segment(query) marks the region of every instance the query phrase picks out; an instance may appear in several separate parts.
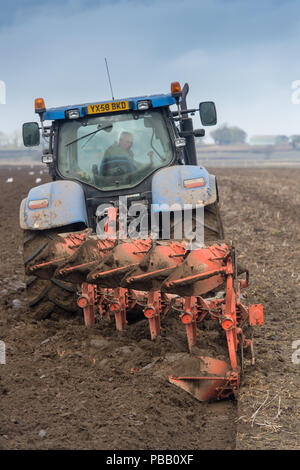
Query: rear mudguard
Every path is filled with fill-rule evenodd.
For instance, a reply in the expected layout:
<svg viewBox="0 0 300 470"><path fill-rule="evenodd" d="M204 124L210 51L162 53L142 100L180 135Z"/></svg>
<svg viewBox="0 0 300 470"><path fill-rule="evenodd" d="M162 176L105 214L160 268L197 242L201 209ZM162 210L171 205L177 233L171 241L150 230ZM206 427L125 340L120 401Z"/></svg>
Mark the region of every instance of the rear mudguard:
<svg viewBox="0 0 300 470"><path fill-rule="evenodd" d="M170 206L178 205L183 208L185 204L194 206L198 205L210 205L217 201L217 190L215 176L209 174L205 168L197 166L175 166L164 168L156 172L152 181L152 199L154 212L160 212L165 210L169 210Z"/></svg>
<svg viewBox="0 0 300 470"><path fill-rule="evenodd" d="M80 184L73 181L60 180L41 185L33 188L28 192L28 197L22 200L20 207L20 225L23 230L44 230L76 223L83 223L88 227L88 222L84 192ZM34 208L38 204L43 205L43 208Z"/></svg>

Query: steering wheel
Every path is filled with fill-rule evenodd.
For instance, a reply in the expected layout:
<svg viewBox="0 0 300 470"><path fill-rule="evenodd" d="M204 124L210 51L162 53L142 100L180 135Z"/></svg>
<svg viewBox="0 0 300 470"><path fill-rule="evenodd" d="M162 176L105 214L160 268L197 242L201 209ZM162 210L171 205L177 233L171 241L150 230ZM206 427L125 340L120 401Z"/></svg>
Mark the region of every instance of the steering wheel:
<svg viewBox="0 0 300 470"><path fill-rule="evenodd" d="M113 177L114 176L118 177L119 176L128 175L128 173L132 173L136 171L136 169L133 163L129 157L125 156L108 156L103 158L100 167L100 175L106 177L104 176L109 176Z"/></svg>

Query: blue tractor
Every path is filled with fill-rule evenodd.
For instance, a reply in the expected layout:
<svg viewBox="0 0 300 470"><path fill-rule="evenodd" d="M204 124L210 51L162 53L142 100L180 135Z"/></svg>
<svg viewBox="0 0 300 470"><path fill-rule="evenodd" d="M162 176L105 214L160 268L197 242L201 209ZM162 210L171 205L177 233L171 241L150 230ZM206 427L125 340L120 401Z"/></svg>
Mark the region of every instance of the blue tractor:
<svg viewBox="0 0 300 470"><path fill-rule="evenodd" d="M198 112L203 126L213 126L217 122L215 105L212 101L201 102L197 109L188 109L186 98L189 90L188 83L181 89L179 82L172 82L170 93L52 108L46 108L43 98L35 99L35 109L41 123L32 122L23 124L24 146L40 145L40 132L49 145L41 160L48 166L53 182L32 188L20 208L20 224L24 232L24 257L29 308L37 319L48 318L54 311L82 312L86 326L92 326L97 319L114 316L118 331L126 327L128 315L138 306L149 321L151 340L160 335L160 319L169 309L176 308L186 329L189 351L196 343L196 324L209 314L221 324L226 332L231 364L208 358L202 361L205 372L217 375L215 381L205 379L192 393L200 399L222 398L238 388L238 367L236 357L238 342L248 348L250 342L244 338L239 342L237 338L246 317L253 323L261 321L262 311L260 306L243 307L239 298L239 290L247 285L248 276L235 287L237 276L244 270L237 267L233 247L223 242L224 236L218 205L217 179L198 164L195 139L205 136L204 129L194 129L192 115ZM184 378L170 377L171 381L191 391ZM183 222L188 213L187 231ZM199 226L202 236L198 239ZM222 300L221 290L226 291Z"/></svg>
<svg viewBox="0 0 300 470"><path fill-rule="evenodd" d="M23 136L25 146L40 145L40 127L44 138L50 143L41 161L48 166L53 182L34 187L22 202L20 210L21 227L25 232L24 245L25 265L33 266L43 253L43 262L51 261L54 255L51 251L45 257L45 249L50 240L61 239L62 232L75 235L88 228L95 234L98 221L97 208L107 203L117 205L121 196L127 196L128 206L142 202L149 207L153 204L192 202L198 198L204 200L203 193L205 188L205 242L211 242L223 238L223 230L218 208L217 180L198 164L194 137L204 136L204 129L194 130L191 115L200 110L202 125L216 125L216 113L214 103L210 102L201 103L198 109L187 109L186 98L189 89L187 83L181 91L179 83L174 82L170 94L129 98L116 101L95 103L46 109L43 98L35 100L35 110L40 119L40 123L24 123ZM30 308L40 319L50 315L52 310L58 307L71 311L77 310L75 287L52 277L53 271L48 279L40 279L27 270L29 275L27 282ZM166 184L171 189L174 184L180 186L182 194L164 196ZM186 187L189 180L191 188ZM46 126L45 121L52 123Z"/></svg>

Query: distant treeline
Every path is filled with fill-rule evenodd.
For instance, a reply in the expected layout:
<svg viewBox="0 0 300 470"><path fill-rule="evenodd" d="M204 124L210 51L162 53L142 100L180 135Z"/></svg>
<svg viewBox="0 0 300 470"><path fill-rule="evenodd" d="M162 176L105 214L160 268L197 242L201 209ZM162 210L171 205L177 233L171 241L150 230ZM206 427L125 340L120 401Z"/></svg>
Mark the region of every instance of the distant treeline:
<svg viewBox="0 0 300 470"><path fill-rule="evenodd" d="M0 149L17 149L24 148L21 130L16 130L11 133L6 133L0 130Z"/></svg>
<svg viewBox="0 0 300 470"><path fill-rule="evenodd" d="M210 133L210 137L214 140L215 145L220 146L228 146L233 145L246 144L247 138L247 133L242 129L237 126L230 126L226 124L226 123L216 128ZM291 148L296 149L300 147L300 135L293 135L289 136L283 135L265 135L261 134L261 135L250 136L248 140L250 145L257 146L257 145L264 146L275 146L283 144L291 146ZM199 138L198 137L197 142L198 145L206 145L205 139Z"/></svg>

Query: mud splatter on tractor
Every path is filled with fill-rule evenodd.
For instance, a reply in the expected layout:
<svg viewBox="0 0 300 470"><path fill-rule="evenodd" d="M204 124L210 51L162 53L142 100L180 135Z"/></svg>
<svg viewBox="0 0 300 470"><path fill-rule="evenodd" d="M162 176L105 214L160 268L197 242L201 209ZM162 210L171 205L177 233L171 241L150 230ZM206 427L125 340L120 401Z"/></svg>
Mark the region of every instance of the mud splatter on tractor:
<svg viewBox="0 0 300 470"><path fill-rule="evenodd" d="M245 305L241 291L249 285L249 270L238 265L233 244L225 241L218 206L217 180L196 162L195 136L204 136L204 129L194 130L190 114L199 111L202 125L216 125L215 105L211 102L201 102L198 109L188 109L186 103L188 84L181 88L178 82L173 82L170 94L149 96L116 101L46 109L43 99L36 99L36 111L40 117L43 135L50 138L49 152L42 157L49 167L54 182L33 188L22 202L20 210L21 227L25 230L24 253L30 307L38 318L46 318L55 309L82 311L86 327L91 327L98 321L114 321L116 330L126 330L128 312L141 311L148 322L151 340L156 340L161 334L161 323L166 315L177 315L186 333L187 354L165 374L168 380L201 400L222 399L238 392L244 349L250 350L252 365L255 360L252 340L245 337L246 328L263 324L263 305ZM193 353L201 338L201 325L209 319L226 339L228 361ZM38 123L26 123L23 129L24 143L29 146L39 143ZM52 126L44 127L44 120L52 120ZM177 110L170 111L173 104Z"/></svg>

